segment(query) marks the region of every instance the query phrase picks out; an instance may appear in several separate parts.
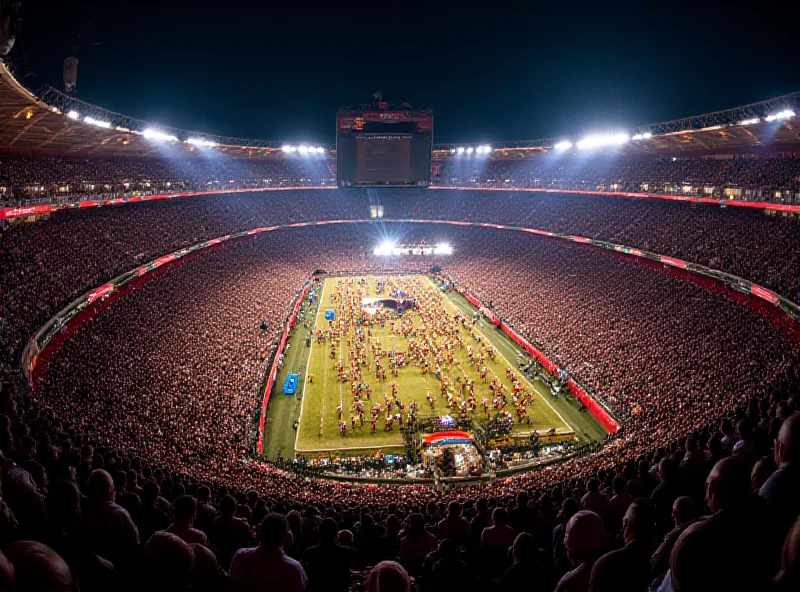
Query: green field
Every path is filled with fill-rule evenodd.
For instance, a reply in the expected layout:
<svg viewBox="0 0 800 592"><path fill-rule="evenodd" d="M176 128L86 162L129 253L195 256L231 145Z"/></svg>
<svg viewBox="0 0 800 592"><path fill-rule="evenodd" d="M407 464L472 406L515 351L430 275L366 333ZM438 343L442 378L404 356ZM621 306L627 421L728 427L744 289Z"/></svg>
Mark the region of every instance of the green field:
<svg viewBox="0 0 800 592"><path fill-rule="evenodd" d="M303 397L305 390L304 379L312 348L305 345L307 332L317 321L318 305L324 310L324 300L318 299L310 307L307 302L302 309L308 328L302 321L297 324L290 334L283 365L271 395L266 421L263 455L266 459L272 460L292 458L295 454L295 445L310 447L306 442L298 442L297 433L293 427L294 421L300 419L301 407L306 415ZM589 413L579 412L579 403L572 397L551 398L547 385L536 379L533 384L535 390L550 403L572 429L580 442L602 439L607 434ZM506 359L515 360L520 348L502 332L497 330L489 322L479 321L478 328ZM462 296L450 291L446 296L446 306L453 311L459 310L470 317L476 309ZM300 388L296 396L286 396L282 394L282 385L289 372L298 372L301 376ZM338 421L334 415L331 426L337 430L334 434L334 449L353 446L353 438L341 438L338 434ZM372 444L368 441L354 445L367 452ZM313 436L314 447L319 448L319 436ZM321 402L317 401L317 413L321 412ZM338 384L333 400L338 401ZM329 408L335 413L337 402ZM418 401L424 404L424 392ZM503 372L504 366L498 365L499 371ZM423 404L420 408L421 413L425 411ZM527 427L519 426L521 432ZM319 414L316 423L319 428ZM437 411L442 409L437 403ZM314 344L314 350L320 349ZM395 430L396 438L400 434Z"/></svg>
<svg viewBox="0 0 800 592"><path fill-rule="evenodd" d="M339 450L361 451L398 449L403 446L403 437L396 424L392 431L385 430L384 411L380 414L375 433L371 433L369 419L362 428L352 429L350 419L352 402L351 382L339 380L336 368L337 361L346 366L349 358L348 338L353 339L354 331L354 327L334 341L335 357L330 356L330 341L319 343L313 338L309 349L301 339L295 339L295 357L300 349L310 350L302 378L302 400L300 404L300 423L293 448L295 454L315 453ZM512 385L505 372L510 363L504 356L503 348L497 346L492 324L475 326L472 334L461 327L459 335L463 343L463 349L453 347L454 363L450 364L446 361L441 367L443 375L450 378L448 391L457 396L457 376L475 381L475 398L479 408L469 414L485 416L481 404L484 396L491 400L488 384L494 377L510 391ZM407 408L416 399L419 417L459 414L456 409L448 409L446 400L441 397L441 384L431 371L424 375L420 366L409 363L399 369L397 378L388 373L385 380L376 380L374 369L375 361L367 345L367 367L363 368L363 381L372 387L371 401L364 401L367 418L371 404L384 401L383 392L391 397L391 384L397 384L398 398ZM551 402L552 398L542 383L531 384L522 377L524 388L535 395L527 407L532 426L523 423L516 426L520 431L547 430L554 427L560 432L576 430ZM376 278L366 278L367 286L358 286L357 279L328 278L324 283L317 310L307 311L307 322L314 331L329 329L329 322L324 319L324 310L336 308L331 298L339 286L344 290L347 282L354 282L354 289L361 289L363 297L376 297ZM409 278L390 278L412 297L422 296L414 291L426 293L425 298L439 298L444 312L452 318L458 312L467 313L470 319L473 312L440 291L431 280L421 275ZM374 322L369 343L379 340L384 350L409 351L409 341L397 332L391 333L388 321L383 328ZM469 347L479 352L478 336L497 352L496 361L485 360L488 371L487 383L482 382L478 367L469 364L467 353ZM422 318L417 310L413 309L405 313L405 320L421 332ZM338 411L339 404L343 409L343 419L347 424L347 433L343 438L340 433ZM426 399L428 390L436 400L435 409L431 409ZM292 406L282 400L285 414L292 415ZM281 446L281 455L287 458L289 445ZM267 445L265 452L275 454L275 447ZM273 418L268 424L267 430L277 427ZM305 335L309 330L302 327L298 330ZM494 338L487 341L487 333ZM307 379L313 374L313 383ZM275 393L274 398L285 397ZM508 408L516 416L512 406Z"/></svg>

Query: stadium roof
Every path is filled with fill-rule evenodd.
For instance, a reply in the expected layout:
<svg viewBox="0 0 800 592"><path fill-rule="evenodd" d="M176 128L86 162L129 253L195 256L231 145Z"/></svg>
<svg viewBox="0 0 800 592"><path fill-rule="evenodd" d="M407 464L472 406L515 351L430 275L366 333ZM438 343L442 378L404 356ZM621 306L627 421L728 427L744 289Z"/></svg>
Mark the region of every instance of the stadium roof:
<svg viewBox="0 0 800 592"><path fill-rule="evenodd" d="M225 137L156 125L97 107L48 87L38 98L20 84L0 61L0 152L27 155L123 156L145 157L162 155L167 144L176 156L197 154L204 149L211 149L238 158L283 158L282 142ZM699 116L633 128L623 134L627 140L613 149L628 154L675 154L741 152L768 148L772 150L800 150L800 120L793 113L800 109L800 92L761 102ZM491 158L527 158L552 149L558 145L580 146L580 138L563 138L493 143ZM441 159L457 153L459 147L479 146L475 144L434 144L434 158ZM332 145L314 143L328 155L335 149Z"/></svg>

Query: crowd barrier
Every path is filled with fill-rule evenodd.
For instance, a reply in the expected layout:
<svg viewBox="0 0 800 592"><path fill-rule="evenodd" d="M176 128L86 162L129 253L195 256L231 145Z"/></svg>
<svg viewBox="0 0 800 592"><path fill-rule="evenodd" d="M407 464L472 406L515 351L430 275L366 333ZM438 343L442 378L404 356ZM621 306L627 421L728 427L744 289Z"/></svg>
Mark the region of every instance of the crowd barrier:
<svg viewBox="0 0 800 592"><path fill-rule="evenodd" d="M472 304L480 309L494 325L498 326L515 343L521 347L530 355L535 358L548 374L555 375L562 369L548 358L545 354L535 347L512 328L486 308L481 301L468 292L456 285L456 290L461 294ZM615 435L620 429L620 423L595 399L587 393L585 389L578 384L571 377L566 384L575 397L583 404L606 431Z"/></svg>
<svg viewBox="0 0 800 592"><path fill-rule="evenodd" d="M298 314L304 300L311 288L310 280L302 289L284 328L278 347L274 355L273 360L263 392L262 403L260 411L259 424L257 440L257 451L260 456L263 450L263 439L265 426L266 414L269 401L277 376L281 357L285 349L289 334L295 323Z"/></svg>

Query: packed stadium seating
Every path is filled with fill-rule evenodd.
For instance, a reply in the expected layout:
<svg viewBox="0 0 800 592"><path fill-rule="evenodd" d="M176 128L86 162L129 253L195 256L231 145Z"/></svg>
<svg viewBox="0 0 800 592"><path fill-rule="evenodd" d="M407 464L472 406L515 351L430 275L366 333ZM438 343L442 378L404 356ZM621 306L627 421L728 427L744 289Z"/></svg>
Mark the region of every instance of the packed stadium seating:
<svg viewBox="0 0 800 592"><path fill-rule="evenodd" d="M621 157L617 155L572 157L555 153L523 161L497 160L488 164L479 160L451 158L444 161L437 182L446 186L517 187L550 187L581 190L605 190L659 192L683 192L684 185L690 187L692 193L701 192L703 187L716 188L718 194L722 188L737 188L755 192L782 191L796 193L800 187L797 172L800 162L796 156L779 154L767 156L739 155L660 157Z"/></svg>
<svg viewBox="0 0 800 592"><path fill-rule="evenodd" d="M745 191L748 199L772 200L776 191L791 195L800 193L800 183L797 172L800 162L795 155L730 155L680 158L607 155L568 156L555 153L523 160L462 158L454 157L443 160L432 183L442 186L475 188L488 187L517 188L533 187L581 190L625 191L706 195L705 187L719 197L725 188ZM5 202L69 196L113 196L240 188L335 186L335 162L328 157L291 158L233 159L217 154L205 154L194 158L169 157L155 158L37 158L9 157L0 159L0 194Z"/></svg>
<svg viewBox="0 0 800 592"><path fill-rule="evenodd" d="M291 200L280 192L212 196L58 213L44 223L14 225L5 232L0 248L3 263L2 290L7 319L0 340L5 364L17 359L22 343L57 310L88 289L153 258L200 241L251 228L313 220L370 218L369 204L382 203L386 219L448 219L519 225L612 241L720 269L765 286L794 301L800 290L800 228L794 218L770 216L744 209L698 206L655 200L557 194L529 194L513 192L395 190L375 195L363 190L300 190L291 192Z"/></svg>
<svg viewBox="0 0 800 592"><path fill-rule="evenodd" d="M17 157L0 159L0 187L6 201L31 199L54 198L66 196L118 196L122 194L141 194L148 195L184 191L200 191L262 187L294 187L335 185L329 159L283 160L234 160L221 155L192 158L131 159L127 158L107 159L31 158Z"/></svg>
<svg viewBox="0 0 800 592"><path fill-rule="evenodd" d="M712 537L726 557L764 558L763 572L705 563L731 579L728 589L763 589L778 571L781 545L796 515L797 480L775 478L763 493L766 502L747 496L776 469L767 453L777 437L795 452L800 424L791 414L800 411L798 350L794 341L756 311L692 283L583 247L525 234L484 229L384 223L383 234L450 241L457 253L447 260L408 259L398 271L423 271L438 262L447 275L495 307L496 311L604 396L626 423L622 437L596 454L542 471L439 495L423 485L380 488L330 482L246 462L247 431L260 398L258 388L289 306L313 269L358 272L376 268L369 251L378 236L365 224L283 229L189 260L121 298L66 340L42 375L35 395L11 379L22 342L66 301L107 278L175 248L245 228L308 219L366 218L370 197L364 192L296 191L290 200L268 194L223 196L58 214L49 222L11 227L3 236L3 301L8 308L3 333L4 474L2 543L26 539L40 541L61 553L82 589L133 589L157 573L178 590L190 585L179 557L202 554L182 544L204 542L214 551L212 575L190 589L224 590L216 562L228 570L236 549L253 543L254 529L269 512L288 515L294 541L286 553L302 561L312 581L395 557L424 589L441 589L442 582L462 582L465 589L518 589L517 577L546 591L580 577L597 589L642 589L672 566L667 582L686 585L702 577L698 570L649 561L661 536L671 531L664 544L692 545ZM622 199L442 191L425 200L414 191L380 196L390 218L455 218L553 227L624 242L619 236L659 241L665 219L690 246L692 233L678 231L697 217L699 233L716 228L796 227L794 223L753 214ZM321 570L312 562L314 544L327 545L331 518L340 535L347 561ZM717 500L704 495L703 484L716 461L733 452L735 458L716 468ZM79 527L73 526L75 485L87 494ZM641 552L618 570L610 569L622 545ZM646 207L632 223L620 214L625 206ZM783 589L792 589L792 563L778 575ZM707 499L712 518L692 528ZM796 471L796 453L789 452L781 471ZM780 518L752 520L767 511L784 512ZM682 494L681 509L672 522L672 505ZM715 253L695 240L694 253ZM158 534L145 544L151 533L168 527L174 535ZM186 493L196 511L186 519ZM105 501L113 488L119 509ZM456 544L459 560L442 539ZM795 546L797 526L786 541Z"/></svg>

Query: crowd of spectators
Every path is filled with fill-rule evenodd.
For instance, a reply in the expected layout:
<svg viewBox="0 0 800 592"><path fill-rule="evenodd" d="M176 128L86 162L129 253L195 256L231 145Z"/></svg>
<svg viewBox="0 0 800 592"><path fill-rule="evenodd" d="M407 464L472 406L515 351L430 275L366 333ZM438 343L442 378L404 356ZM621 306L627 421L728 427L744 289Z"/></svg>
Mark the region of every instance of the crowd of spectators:
<svg viewBox="0 0 800 592"><path fill-rule="evenodd" d="M412 240L449 241L456 249L452 257L415 257L383 263L392 272L424 271L433 265L486 303L606 399L626 423L621 437L594 455L532 473L440 494L425 485L369 486L318 480L247 461L246 435L260 401L259 386L291 302L314 269L357 273L377 269L369 227L350 225L287 229L265 234L187 261L113 303L66 340L39 378L35 394L16 384L2 384L0 425L3 511L0 515L0 569L21 590L35 577L41 589L115 590L146 586L159 590L344 590L361 577L350 573L374 566L365 584L369 590L408 590L409 574L424 591L454 586L467 590L794 590L798 584L800 485L800 353L794 341L753 310L710 290L606 254L537 236L470 228L386 223L383 232Z"/></svg>
<svg viewBox="0 0 800 592"><path fill-rule="evenodd" d="M665 157L623 157L605 154L568 156L557 152L524 160L493 160L488 163L478 158L451 158L443 161L434 182L439 185L461 187L551 187L561 189L619 191L662 193L686 193L683 187L689 187L689 195L703 194L706 187L713 188L713 196L720 197L725 189L736 189L755 199L764 199L776 191L797 194L800 190L800 161L795 154L778 154L766 156L744 155L728 155Z"/></svg>
<svg viewBox="0 0 800 592"><path fill-rule="evenodd" d="M779 201L793 200L800 191L800 162L795 154L682 156L677 158L657 156L622 156L614 154L568 155L556 152L521 160L454 156L440 161L434 169L433 185L468 188L522 188L529 187L600 191L620 191L723 196L726 189L734 191L731 196L743 199L775 201L777 192L782 192ZM8 157L0 159L0 200L10 203L33 199L68 197L110 197L190 191L274 187L335 186L335 161L330 156L294 157L276 157L261 159L236 159L212 152L192 157L165 154L162 158L124 158Z"/></svg>
<svg viewBox="0 0 800 592"><path fill-rule="evenodd" d="M333 163L329 158L245 159L232 159L222 154L208 153L193 158L166 155L162 158L104 158L20 157L0 158L0 202L21 202L25 200L66 197L118 197L124 195L147 195L191 191L204 191L247 188L335 186Z"/></svg>
<svg viewBox="0 0 800 592"><path fill-rule="evenodd" d="M55 312L82 293L127 270L182 247L241 230L303 221L370 218L370 205L382 205L385 219L461 220L526 226L615 242L682 259L738 275L773 290L795 302L800 294L800 226L794 217L771 216L741 208L698 206L655 200L559 194L525 194L514 192L395 190L372 192L363 190L298 190L290 192L256 193L194 197L111 207L56 212L49 221L13 225L0 235L0 293L3 307L0 311L0 364L17 361L23 343ZM373 239L365 231L363 240Z"/></svg>

